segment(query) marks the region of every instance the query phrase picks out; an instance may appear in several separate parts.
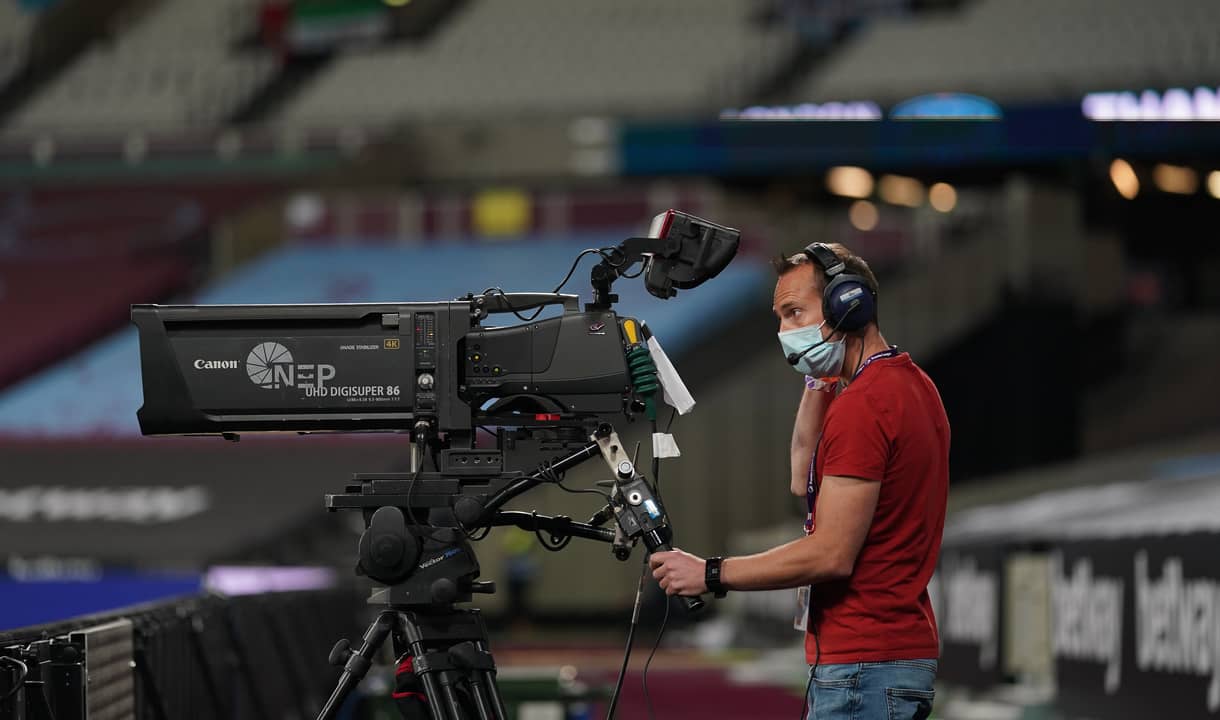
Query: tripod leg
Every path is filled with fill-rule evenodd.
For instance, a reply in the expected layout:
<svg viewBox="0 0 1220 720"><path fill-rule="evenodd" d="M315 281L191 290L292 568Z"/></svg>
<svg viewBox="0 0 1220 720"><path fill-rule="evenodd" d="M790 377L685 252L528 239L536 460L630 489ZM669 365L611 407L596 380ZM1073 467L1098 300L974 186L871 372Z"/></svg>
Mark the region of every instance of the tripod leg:
<svg viewBox="0 0 1220 720"><path fill-rule="evenodd" d="M404 720L430 720L433 716L421 676L415 672L414 659L410 645L404 636L401 626L395 629L392 635L394 654L398 661L395 673L395 683L392 695Z"/></svg>
<svg viewBox="0 0 1220 720"><path fill-rule="evenodd" d="M489 720L495 718L507 720L508 716L505 709L497 687L494 665L491 654L485 641L466 642L450 651L461 660L461 665L469 669L472 691L477 708L481 718Z"/></svg>
<svg viewBox="0 0 1220 720"><path fill-rule="evenodd" d="M487 689L484 684L485 679L481 677L479 673L474 672L471 678L471 692L476 708L476 712L481 720L495 720L504 716L497 716L492 713L490 702L488 696Z"/></svg>
<svg viewBox="0 0 1220 720"><path fill-rule="evenodd" d="M505 720L509 717L507 713L500 694L496 677L496 672L494 668L485 671L481 674L484 679L485 686L489 694L498 718ZM479 650L486 653L490 658L491 652L487 642L484 640L477 643ZM486 638L486 632L484 629L484 638Z"/></svg>
<svg viewBox="0 0 1220 720"><path fill-rule="evenodd" d="M464 720L465 714L461 709L451 686L448 682L442 683L436 672L428 668L429 654L421 641L412 641L411 646L411 653L416 663L416 671L423 686L425 698L433 720Z"/></svg>
<svg viewBox="0 0 1220 720"><path fill-rule="evenodd" d="M447 678L451 681L445 682L446 678L442 678L441 685L445 701L450 712L455 720L464 720L465 714L455 692L452 678Z"/></svg>
<svg viewBox="0 0 1220 720"><path fill-rule="evenodd" d="M472 674L472 688L480 717L484 720L508 720L508 716L497 686L494 672L475 670Z"/></svg>
<svg viewBox="0 0 1220 720"><path fill-rule="evenodd" d="M402 613L400 617L408 650L414 661L414 669L422 684L428 707L434 720L447 720L446 709L452 714L452 720L463 720L463 713L453 706L451 693L442 692L441 684L435 674L428 665L429 652L424 642L423 635L411 613Z"/></svg>
<svg viewBox="0 0 1220 720"><path fill-rule="evenodd" d="M364 677L372 663L372 658L398 621L397 612L388 610L380 613L364 634L362 644L359 650L350 654L345 664L344 669L334 690L318 715L318 720L333 720L350 692Z"/></svg>
<svg viewBox="0 0 1220 720"><path fill-rule="evenodd" d="M469 714L466 707L458 696L456 686L465 674L453 665L449 651L441 649L430 649L425 641L424 631L419 624L413 612L402 614L402 622L415 664L415 670L422 682L434 720L446 720L446 711L452 720L465 720Z"/></svg>

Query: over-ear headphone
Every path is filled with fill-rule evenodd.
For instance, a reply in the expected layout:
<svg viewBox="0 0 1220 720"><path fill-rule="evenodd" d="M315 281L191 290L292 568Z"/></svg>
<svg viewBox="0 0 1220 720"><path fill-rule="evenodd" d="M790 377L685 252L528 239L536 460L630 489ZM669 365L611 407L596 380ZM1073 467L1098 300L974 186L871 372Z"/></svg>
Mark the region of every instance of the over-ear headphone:
<svg viewBox="0 0 1220 720"><path fill-rule="evenodd" d="M876 293L863 276L847 273L845 264L831 248L822 243L813 243L804 248L803 253L824 270L826 283L823 294L823 315L828 325L844 332L857 332L876 319Z"/></svg>

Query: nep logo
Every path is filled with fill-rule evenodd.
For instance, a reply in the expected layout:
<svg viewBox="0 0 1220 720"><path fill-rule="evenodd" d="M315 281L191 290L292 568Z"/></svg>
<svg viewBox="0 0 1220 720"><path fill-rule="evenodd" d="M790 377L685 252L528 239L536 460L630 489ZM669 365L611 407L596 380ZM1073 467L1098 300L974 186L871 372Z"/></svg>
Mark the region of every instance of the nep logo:
<svg viewBox="0 0 1220 720"><path fill-rule="evenodd" d="M246 367L249 378L255 384L265 388L276 388L281 387L279 381L276 377L275 368L276 363L292 364L293 358L289 350L281 344L272 342L265 342L253 347L246 360ZM290 379L286 379L285 384L292 384Z"/></svg>
<svg viewBox="0 0 1220 720"><path fill-rule="evenodd" d="M335 366L327 364L296 364L290 351L284 345L274 342L263 342L253 348L246 358L246 371L251 382L264 389L279 389L283 387L322 388L326 381L335 378Z"/></svg>

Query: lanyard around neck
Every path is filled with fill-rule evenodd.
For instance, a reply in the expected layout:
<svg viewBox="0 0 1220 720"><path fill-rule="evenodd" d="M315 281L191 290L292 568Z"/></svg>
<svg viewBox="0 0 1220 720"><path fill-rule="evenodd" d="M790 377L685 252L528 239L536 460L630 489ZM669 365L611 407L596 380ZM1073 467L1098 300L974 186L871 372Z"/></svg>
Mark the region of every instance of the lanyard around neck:
<svg viewBox="0 0 1220 720"><path fill-rule="evenodd" d="M901 353L896 345L871 355L863 361L852 377L852 381L856 380L863 371L871 364L877 360L895 357Z"/></svg>

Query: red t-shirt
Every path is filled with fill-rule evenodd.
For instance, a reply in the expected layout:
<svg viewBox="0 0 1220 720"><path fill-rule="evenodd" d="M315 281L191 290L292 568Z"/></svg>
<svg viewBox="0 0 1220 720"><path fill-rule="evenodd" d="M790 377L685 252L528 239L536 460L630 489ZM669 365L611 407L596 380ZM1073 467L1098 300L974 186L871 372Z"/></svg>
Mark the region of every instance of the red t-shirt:
<svg viewBox="0 0 1220 720"><path fill-rule="evenodd" d="M946 413L935 385L905 352L891 358L879 358L868 366L828 407L815 458L816 479L842 475L881 482L877 507L851 576L844 580L813 585L809 626L805 644L808 663L847 663L939 657L938 631L927 589L938 559L946 512L950 431Z"/></svg>

